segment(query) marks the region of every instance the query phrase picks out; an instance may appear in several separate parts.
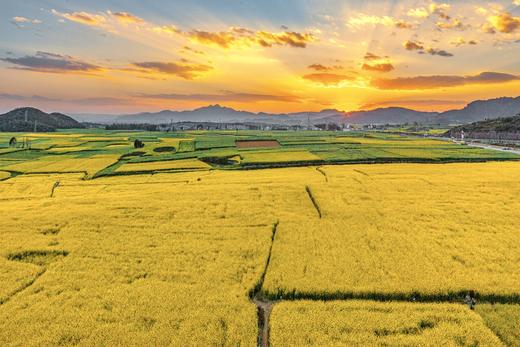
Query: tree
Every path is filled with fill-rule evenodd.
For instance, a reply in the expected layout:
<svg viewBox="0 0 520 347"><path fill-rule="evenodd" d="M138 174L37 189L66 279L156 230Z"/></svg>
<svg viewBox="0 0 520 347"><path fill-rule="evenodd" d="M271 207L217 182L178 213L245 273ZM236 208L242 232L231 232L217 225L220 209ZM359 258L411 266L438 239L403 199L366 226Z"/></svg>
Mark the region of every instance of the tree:
<svg viewBox="0 0 520 347"><path fill-rule="evenodd" d="M137 139L134 142L134 148L139 149L139 148L143 148L145 145L141 140Z"/></svg>

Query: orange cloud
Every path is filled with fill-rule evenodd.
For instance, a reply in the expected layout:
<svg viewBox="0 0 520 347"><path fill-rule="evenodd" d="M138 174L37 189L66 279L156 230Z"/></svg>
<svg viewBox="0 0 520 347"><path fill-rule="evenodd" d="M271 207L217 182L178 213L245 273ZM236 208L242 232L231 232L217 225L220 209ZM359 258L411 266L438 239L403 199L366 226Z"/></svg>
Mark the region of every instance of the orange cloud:
<svg viewBox="0 0 520 347"><path fill-rule="evenodd" d="M520 17L516 17L512 16L509 12L503 12L503 13L496 15L488 17L488 23L484 24L483 30L488 33L494 33L498 32L503 33L511 33L515 32L520 29Z"/></svg>
<svg viewBox="0 0 520 347"><path fill-rule="evenodd" d="M368 52L367 52L364 57L364 60L371 61L376 60L380 60L381 58L381 57L375 54Z"/></svg>
<svg viewBox="0 0 520 347"><path fill-rule="evenodd" d="M379 72L389 72L393 70L394 70L394 66L390 63L379 63L373 64L365 63L361 66L363 70Z"/></svg>
<svg viewBox="0 0 520 347"><path fill-rule="evenodd" d="M141 18L131 14L127 12L116 12L112 13L111 11L107 11L107 13L114 17L117 20L121 23L126 24L135 24L144 23L144 20Z"/></svg>
<svg viewBox="0 0 520 347"><path fill-rule="evenodd" d="M185 61L180 62L140 62L132 63L132 67L133 66L137 68L126 69L126 71L136 72L140 73L149 74L157 73L167 75L173 75L189 80L199 77L202 73L210 71L214 68L208 65L192 63Z"/></svg>
<svg viewBox="0 0 520 347"><path fill-rule="evenodd" d="M372 80L371 85L379 89L411 90L432 89L447 87L453 87L471 84L494 84L520 80L520 76L505 73L491 72L483 72L477 75L471 76L441 75L407 77L402 77L391 79L378 79Z"/></svg>
<svg viewBox="0 0 520 347"><path fill-rule="evenodd" d="M438 4L436 3L431 3L429 6L429 10L430 14L436 15L444 19L450 19L450 17L447 12L448 12L451 6L449 4L443 3Z"/></svg>
<svg viewBox="0 0 520 347"><path fill-rule="evenodd" d="M106 21L105 17L101 15L88 13L89 12L84 12L62 13L52 9L51 12L55 15L69 20L75 22L91 26L99 26L103 25Z"/></svg>
<svg viewBox="0 0 520 347"><path fill-rule="evenodd" d="M321 64L312 64L308 66L308 69L311 69L317 71L324 71L339 70L343 69L343 67L338 65L332 66L328 66Z"/></svg>
<svg viewBox="0 0 520 347"><path fill-rule="evenodd" d="M385 16L369 15L361 13L348 19L347 26L353 29L360 29L363 27L368 25L373 26L378 25L395 27L401 29L411 29L415 27L414 23L410 23L403 20L399 20L389 16Z"/></svg>
<svg viewBox="0 0 520 347"><path fill-rule="evenodd" d="M333 85L337 85L344 81L349 81L353 79L351 76L344 75L340 74L324 73L316 73L314 74L308 74L303 76L304 79L317 83L328 86Z"/></svg>
<svg viewBox="0 0 520 347"><path fill-rule="evenodd" d="M308 43L315 41L314 34L293 32L287 31L275 33L264 31L254 31L244 28L236 28L232 27L227 31L213 32L197 30L193 30L189 32L181 32L181 34L193 40L203 44L212 44L217 45L223 48L229 48L232 46L249 45L258 45L264 47L271 47L275 45L285 45L300 48L305 48Z"/></svg>
<svg viewBox="0 0 520 347"><path fill-rule="evenodd" d="M407 51L418 51L419 54L427 54L440 56L447 57L451 57L454 55L444 50L439 49L430 47L429 48L425 48L422 42L416 41L412 41L408 40L403 43L403 45Z"/></svg>
<svg viewBox="0 0 520 347"><path fill-rule="evenodd" d="M463 24L459 19L454 19L454 20L446 22L440 22L440 21L436 23L437 28L441 29L450 30L458 30L462 31L467 29L471 27L468 25Z"/></svg>
<svg viewBox="0 0 520 347"><path fill-rule="evenodd" d="M362 66L362 70L377 72L389 72L394 70L394 66L390 62L387 55L384 58L372 53L367 52L363 58L365 62Z"/></svg>
<svg viewBox="0 0 520 347"><path fill-rule="evenodd" d="M477 43L475 40L471 40L467 41L462 37L458 37L456 38L450 42L451 44L456 46L459 47L459 46L467 44L468 45L477 45Z"/></svg>
<svg viewBox="0 0 520 347"><path fill-rule="evenodd" d="M402 20L395 22L395 27L399 29L414 29L416 26L412 23L406 22Z"/></svg>
<svg viewBox="0 0 520 347"><path fill-rule="evenodd" d="M423 44L421 42L417 41L406 40L403 44L406 50L412 51L413 50L423 50L424 48Z"/></svg>

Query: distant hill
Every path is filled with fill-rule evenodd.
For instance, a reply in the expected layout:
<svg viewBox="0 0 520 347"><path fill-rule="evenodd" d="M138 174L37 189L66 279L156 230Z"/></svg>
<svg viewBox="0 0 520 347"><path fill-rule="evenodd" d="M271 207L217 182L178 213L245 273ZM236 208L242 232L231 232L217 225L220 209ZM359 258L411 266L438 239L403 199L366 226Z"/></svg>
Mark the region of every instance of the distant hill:
<svg viewBox="0 0 520 347"><path fill-rule="evenodd" d="M0 131L7 132L31 132L35 130L38 132L51 132L59 129L84 128L84 125L78 122L69 116L59 113L51 113L49 114L35 108L27 107L16 109L2 115L0 115Z"/></svg>
<svg viewBox="0 0 520 347"><path fill-rule="evenodd" d="M462 130L468 138L487 138L492 139L501 137L504 138L520 138L520 115L517 116L494 119L476 122L455 127L447 132L443 135L448 136L459 137Z"/></svg>
<svg viewBox="0 0 520 347"><path fill-rule="evenodd" d="M495 99L474 101L470 103L465 107L463 109L447 111L440 114L438 118L439 122L443 123L460 124L479 121L489 119L514 116L520 112L520 97L513 98L509 97L504 97Z"/></svg>
<svg viewBox="0 0 520 347"><path fill-rule="evenodd" d="M226 122L230 123L251 122L271 124L297 125L333 123L340 124L401 124L405 123L438 124L459 124L494 118L513 116L520 111L520 97L513 98L504 97L490 100L480 100L472 102L462 109L443 112L427 112L399 107L391 107L369 110L348 112L332 109L327 109L317 112L274 113L238 111L232 108L216 105L212 105L192 110L181 111L165 110L153 113L149 112L125 115L80 115L74 116L77 120L100 123L142 123L157 124L173 122Z"/></svg>
<svg viewBox="0 0 520 347"><path fill-rule="evenodd" d="M347 118L350 123L369 124L369 123L390 124L395 124L412 123L416 122L420 123L431 122L435 122L439 114L438 112L423 112L405 108L397 107L390 107L386 108L379 108L374 110L364 111L357 111L346 113Z"/></svg>

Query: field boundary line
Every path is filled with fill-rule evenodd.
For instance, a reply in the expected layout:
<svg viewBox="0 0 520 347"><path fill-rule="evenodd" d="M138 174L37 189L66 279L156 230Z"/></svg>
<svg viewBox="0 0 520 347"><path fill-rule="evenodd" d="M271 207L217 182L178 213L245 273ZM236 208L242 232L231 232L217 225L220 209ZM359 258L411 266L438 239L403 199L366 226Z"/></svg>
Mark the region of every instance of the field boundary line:
<svg viewBox="0 0 520 347"><path fill-rule="evenodd" d="M300 300L319 301L365 300L381 302L442 303L463 303L466 296L470 290L463 290L451 292L435 294L424 294L416 292L404 293L358 292L360 293L350 292L340 292L324 293L302 292L277 290L276 292L262 291L261 295L266 298L273 301L296 301ZM520 294L516 293L500 295L494 294L481 294L477 292L476 296L478 303L487 303L516 304L520 304Z"/></svg>
<svg viewBox="0 0 520 347"><path fill-rule="evenodd" d="M321 166L317 167L316 166L316 171L320 173L324 176L326 182L328 183L328 177L326 173L321 167Z"/></svg>
<svg viewBox="0 0 520 347"><path fill-rule="evenodd" d="M262 296L262 289L266 274L268 270L271 259L273 246L278 228L279 222L278 220L272 225L271 241L265 265L262 273L257 283L249 292L250 299L257 307L258 327L257 346L262 347L269 347L270 344L269 339L270 326L269 325L269 320L272 309L275 302L267 299Z"/></svg>
<svg viewBox="0 0 520 347"><path fill-rule="evenodd" d="M0 300L0 307L9 301L18 294L19 294L31 286L36 282L36 280L40 278L47 270L46 268L43 268L34 276L35 277L23 285L13 291L4 298Z"/></svg>
<svg viewBox="0 0 520 347"><path fill-rule="evenodd" d="M317 212L320 219L322 218L322 213L320 208L314 196L310 187L309 185L305 186L306 191L313 205Z"/></svg>

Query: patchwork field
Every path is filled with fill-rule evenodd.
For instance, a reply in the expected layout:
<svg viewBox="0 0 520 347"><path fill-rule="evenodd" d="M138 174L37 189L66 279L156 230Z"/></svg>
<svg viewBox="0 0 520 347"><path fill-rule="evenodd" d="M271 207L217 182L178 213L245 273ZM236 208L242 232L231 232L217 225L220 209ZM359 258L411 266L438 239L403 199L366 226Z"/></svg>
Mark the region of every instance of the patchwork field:
<svg viewBox="0 0 520 347"><path fill-rule="evenodd" d="M520 245L516 226L520 224L518 175L520 165L515 154L478 149L432 139L373 133L347 133L306 132L300 133L211 132L167 133L86 131L82 133L18 134L23 147L0 149L0 345L4 346L117 345L147 345L296 346L387 345L520 346ZM280 147L236 147L237 141L267 141L266 134ZM471 291L476 293L477 307L473 312L464 303L464 296ZM145 142L144 148L133 148L135 138ZM483 161L487 163L448 163L454 161ZM1 134L2 145L12 135Z"/></svg>
<svg viewBox="0 0 520 347"><path fill-rule="evenodd" d="M431 138L398 135L379 132L337 132L315 131L290 132L228 131L203 131L181 132L108 131L94 129L90 130L51 133L0 133L0 166L3 170L18 173L54 173L83 172L86 178L115 175L131 175L164 171L212 169L234 170L332 164L413 162L424 163L498 161L520 159L519 155L466 146ZM142 141L144 148L134 148L134 140ZM11 137L18 139L15 147L8 147Z"/></svg>
<svg viewBox="0 0 520 347"><path fill-rule="evenodd" d="M106 177L84 180L82 174L23 174L0 182L0 207L4 217L0 221L0 283L0 344L9 346L70 345L257 345L258 337L269 331L272 346L303 345L443 345L518 346L520 270L517 265L520 254L517 229L520 187L516 183L520 162L465 164L391 164L311 167L241 171L220 170ZM477 310L472 312L462 301L468 290L476 291L478 298Z"/></svg>

